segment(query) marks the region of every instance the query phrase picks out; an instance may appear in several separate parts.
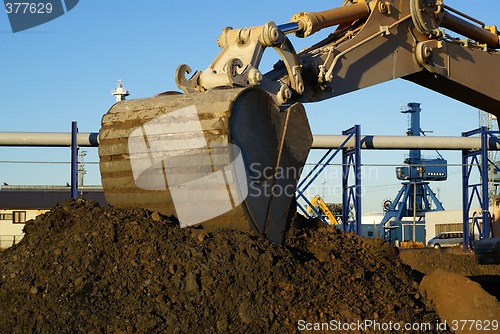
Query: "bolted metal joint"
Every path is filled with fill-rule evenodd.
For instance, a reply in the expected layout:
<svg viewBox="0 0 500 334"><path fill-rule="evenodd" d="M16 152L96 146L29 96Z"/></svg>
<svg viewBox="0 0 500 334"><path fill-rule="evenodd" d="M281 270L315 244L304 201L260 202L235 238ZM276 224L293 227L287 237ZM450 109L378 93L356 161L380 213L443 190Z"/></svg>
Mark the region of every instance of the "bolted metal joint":
<svg viewBox="0 0 500 334"><path fill-rule="evenodd" d="M295 78L296 82L298 82L296 89L297 93L301 94L303 93L305 89L304 85L302 81L301 74L301 66L299 65L297 65L292 67L292 73Z"/></svg>
<svg viewBox="0 0 500 334"><path fill-rule="evenodd" d="M260 36L260 41L263 46L267 47L269 46L273 46L279 43L280 43L280 33L281 33L279 29L274 22L267 22L263 27L262 32Z"/></svg>
<svg viewBox="0 0 500 334"><path fill-rule="evenodd" d="M391 6L390 2L386 1L380 1L378 4L378 8L380 12L384 14L389 15L391 14Z"/></svg>
<svg viewBox="0 0 500 334"><path fill-rule="evenodd" d="M428 46L424 46L422 49L422 57L428 64L432 58L433 49L432 48Z"/></svg>
<svg viewBox="0 0 500 334"><path fill-rule="evenodd" d="M282 85L277 95L278 102L281 104L283 104L287 102L292 96L292 92L288 86L286 85Z"/></svg>
<svg viewBox="0 0 500 334"><path fill-rule="evenodd" d="M256 68L252 66L248 71L248 81L250 85L254 85L255 86L260 84L263 78L263 76L259 69Z"/></svg>
<svg viewBox="0 0 500 334"><path fill-rule="evenodd" d="M239 30L238 40L237 38L238 45L239 44L243 44L247 43L250 39L251 32L251 28L243 28Z"/></svg>

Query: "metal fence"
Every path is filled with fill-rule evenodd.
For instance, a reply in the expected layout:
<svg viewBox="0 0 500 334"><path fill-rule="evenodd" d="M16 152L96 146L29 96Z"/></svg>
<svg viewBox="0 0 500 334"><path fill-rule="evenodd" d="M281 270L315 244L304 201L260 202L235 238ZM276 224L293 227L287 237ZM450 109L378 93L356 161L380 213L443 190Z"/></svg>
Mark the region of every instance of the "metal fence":
<svg viewBox="0 0 500 334"><path fill-rule="evenodd" d="M4 249L12 246L16 244L21 241L21 239L25 236L22 234L18 234L20 235L0 235L0 249Z"/></svg>

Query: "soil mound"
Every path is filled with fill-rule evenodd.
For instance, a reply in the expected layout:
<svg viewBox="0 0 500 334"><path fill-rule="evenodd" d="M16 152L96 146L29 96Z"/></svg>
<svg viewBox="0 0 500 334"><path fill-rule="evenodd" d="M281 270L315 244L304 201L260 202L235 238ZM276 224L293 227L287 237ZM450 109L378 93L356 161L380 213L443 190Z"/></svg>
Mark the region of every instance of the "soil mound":
<svg viewBox="0 0 500 334"><path fill-rule="evenodd" d="M498 322L500 319L500 303L493 296L489 294L477 283L460 274L452 272L448 272L441 269L437 269L430 274L425 276L420 285L420 289L425 296L433 302L442 320L447 322L456 334L461 333L481 332L482 330L498 332ZM476 323L470 323L465 326L463 322L458 325L460 319L471 319L476 320Z"/></svg>
<svg viewBox="0 0 500 334"><path fill-rule="evenodd" d="M475 261L473 252L464 252L459 249L439 250L431 249L413 250L408 250L401 250L400 255L401 260L415 270L424 274L428 275L439 269L452 273L456 273L465 276L481 285L484 290L495 297L500 301L500 265L478 265Z"/></svg>
<svg viewBox="0 0 500 334"><path fill-rule="evenodd" d="M434 311L421 296L410 268L400 262L397 251L389 244L378 240L365 239L353 234L343 233L334 227L310 226L297 221L287 237L288 244L283 246L271 244L261 237L240 232L225 230L210 232L194 228L181 229L174 220L146 210L132 209L103 208L94 202L78 199L59 206L25 225L25 238L17 245L0 254L0 333L287 333L298 332L300 320L309 323L337 321L350 322L369 319L379 322L435 323L438 319Z"/></svg>
<svg viewBox="0 0 500 334"><path fill-rule="evenodd" d="M401 260L405 263L409 265L414 269L419 271L425 274L429 274L435 270L440 269L461 274L466 276L485 275L500 275L500 265L478 265L475 261L474 254L470 252L464 252L459 249L450 249L449 253L444 250L427 249L417 250L414 249L410 250L402 250L400 253Z"/></svg>

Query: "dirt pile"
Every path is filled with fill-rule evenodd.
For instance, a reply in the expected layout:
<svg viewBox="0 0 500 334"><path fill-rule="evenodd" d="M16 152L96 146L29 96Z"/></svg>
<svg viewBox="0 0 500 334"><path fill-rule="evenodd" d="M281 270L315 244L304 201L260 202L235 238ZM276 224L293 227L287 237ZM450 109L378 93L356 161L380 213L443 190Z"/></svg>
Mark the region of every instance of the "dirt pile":
<svg viewBox="0 0 500 334"><path fill-rule="evenodd" d="M461 274L466 276L487 275L500 275L500 265L478 265L475 261L474 254L470 252L465 253L459 249L450 249L449 251L430 249L425 249L421 250L402 250L400 253L401 260L405 263L409 265L414 269L419 271L425 274L429 274L435 270L440 269Z"/></svg>
<svg viewBox="0 0 500 334"><path fill-rule="evenodd" d="M222 230L209 233L195 228L180 229L174 220L143 210L105 209L90 201L78 200L67 202L27 224L23 241L0 255L0 333L9 333L289 333L298 331L299 319L311 323L335 320L345 322L370 319L380 322L436 323L437 315L421 296L410 269L399 261L397 251L389 244L340 232L332 227L293 228L288 236L288 246L273 245L260 237L239 232Z"/></svg>
<svg viewBox="0 0 500 334"><path fill-rule="evenodd" d="M425 276L420 285L420 289L423 295L433 302L441 319L447 322L456 334L486 331L491 331L498 332L498 322L500 319L500 302L493 296L489 294L477 283L460 274L453 272L448 272L441 269L437 269L430 274ZM464 320L467 319L476 320L476 323L462 324L458 325L459 320Z"/></svg>
<svg viewBox="0 0 500 334"><path fill-rule="evenodd" d="M475 261L474 254L470 252L464 252L457 248L446 250L425 249L421 250L402 250L400 253L401 260L415 270L427 275L431 274L437 270L443 270L452 273L460 274L481 285L484 290L496 298L500 303L500 265L478 265ZM450 279L453 279L453 275L450 275Z"/></svg>

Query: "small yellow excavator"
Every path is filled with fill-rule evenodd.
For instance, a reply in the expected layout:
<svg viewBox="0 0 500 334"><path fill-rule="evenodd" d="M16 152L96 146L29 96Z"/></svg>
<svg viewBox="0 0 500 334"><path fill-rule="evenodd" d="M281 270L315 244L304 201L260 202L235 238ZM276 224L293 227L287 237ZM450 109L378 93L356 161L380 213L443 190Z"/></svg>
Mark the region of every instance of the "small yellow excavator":
<svg viewBox="0 0 500 334"><path fill-rule="evenodd" d="M315 214L316 216L319 212L320 217L323 221L324 217L326 221L329 225L337 225L340 223L339 222L328 206L320 196L321 195L316 195L311 201L306 210L306 214L310 217L312 212L316 211Z"/></svg>
<svg viewBox="0 0 500 334"><path fill-rule="evenodd" d="M165 92L149 98L117 102L103 117L99 137L100 172L107 203L119 207L142 207L177 217L182 226L201 224L206 228L226 227L263 233L271 242L281 242L295 210L295 192L297 183L312 143L312 137L303 103L321 101L397 78L405 79L491 113L500 118L500 72L499 35L495 26L488 26L479 20L448 6L443 0L344 0L339 7L319 12L302 12L293 16L290 22L280 25L268 22L261 26L237 29L225 28L217 40L221 50L205 71L195 71L190 78L191 67L180 65L174 78L181 92ZM331 29L331 33L323 40L297 53L288 36L305 38L322 29ZM282 59L267 74L258 67L266 49L274 49ZM477 1L477 5L487 12L487 2Z"/></svg>

